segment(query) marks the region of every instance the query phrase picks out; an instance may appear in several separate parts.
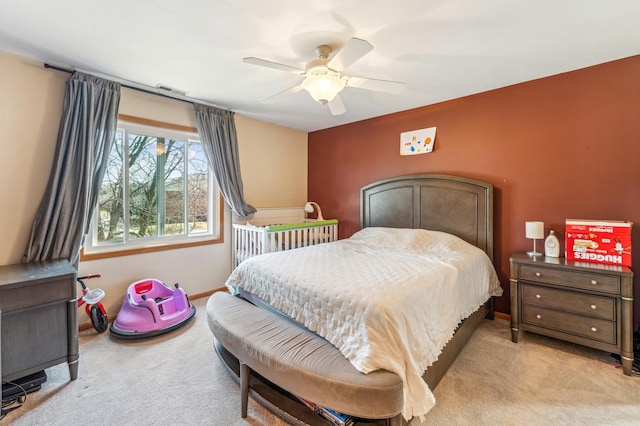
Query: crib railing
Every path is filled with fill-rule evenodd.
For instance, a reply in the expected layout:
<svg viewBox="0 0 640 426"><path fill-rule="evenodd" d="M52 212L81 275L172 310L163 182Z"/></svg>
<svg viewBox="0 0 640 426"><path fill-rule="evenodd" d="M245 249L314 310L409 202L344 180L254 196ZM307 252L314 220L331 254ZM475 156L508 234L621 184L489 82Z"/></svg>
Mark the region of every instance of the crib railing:
<svg viewBox="0 0 640 426"><path fill-rule="evenodd" d="M334 241L338 240L338 220L326 220L324 221L314 221L291 224L275 225L270 225L263 227L258 227L250 225L233 224L233 266L235 267L248 258L257 255L272 252L287 250Z"/></svg>
<svg viewBox="0 0 640 426"><path fill-rule="evenodd" d="M233 266L234 268L243 261L250 257L265 253L266 241L266 237L265 228L248 225L233 224Z"/></svg>

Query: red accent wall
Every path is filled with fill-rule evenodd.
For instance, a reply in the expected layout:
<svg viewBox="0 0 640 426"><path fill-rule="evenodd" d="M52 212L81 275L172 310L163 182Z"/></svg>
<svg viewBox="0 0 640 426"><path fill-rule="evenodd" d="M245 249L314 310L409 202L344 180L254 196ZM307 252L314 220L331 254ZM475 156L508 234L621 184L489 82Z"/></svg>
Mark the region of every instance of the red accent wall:
<svg viewBox="0 0 640 426"><path fill-rule="evenodd" d="M359 229L359 191L362 186L383 178L414 173L452 174L491 182L495 189L494 226L495 264L505 292L496 302L496 311L509 313L509 257L512 252L532 250L532 241L525 239L525 220L544 220L546 234L553 228L563 240L565 218L627 220L636 224L633 234L635 281L635 311L636 325L640 316L640 241L638 228L640 224L640 55L629 58L441 103L311 133L308 144L308 196L322 207L324 217L340 219L340 238L348 237ZM434 152L416 156L399 156L400 132L437 126Z"/></svg>

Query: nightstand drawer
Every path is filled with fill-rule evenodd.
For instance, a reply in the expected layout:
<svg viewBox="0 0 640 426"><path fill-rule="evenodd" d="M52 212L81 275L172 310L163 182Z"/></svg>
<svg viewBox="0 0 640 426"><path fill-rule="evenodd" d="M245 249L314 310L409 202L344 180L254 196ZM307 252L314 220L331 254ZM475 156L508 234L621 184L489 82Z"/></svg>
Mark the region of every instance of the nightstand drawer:
<svg viewBox="0 0 640 426"><path fill-rule="evenodd" d="M522 284L522 303L533 304L563 310L612 321L616 321L616 307L614 298L573 292L538 286Z"/></svg>
<svg viewBox="0 0 640 426"><path fill-rule="evenodd" d="M550 329L568 333L594 340L610 344L616 344L616 323L600 319L587 317L580 315L568 313L531 305L522 305L522 322Z"/></svg>
<svg viewBox="0 0 640 426"><path fill-rule="evenodd" d="M519 272L519 278L524 280L548 283L552 284L613 294L620 294L620 280L618 276L586 273L581 272L546 268L527 265L521 265Z"/></svg>

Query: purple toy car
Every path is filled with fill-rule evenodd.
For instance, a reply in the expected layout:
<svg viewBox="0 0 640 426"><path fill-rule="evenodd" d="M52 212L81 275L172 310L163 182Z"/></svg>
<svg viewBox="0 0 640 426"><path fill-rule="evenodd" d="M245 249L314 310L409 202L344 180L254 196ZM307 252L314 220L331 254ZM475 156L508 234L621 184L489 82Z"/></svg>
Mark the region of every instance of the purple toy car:
<svg viewBox="0 0 640 426"><path fill-rule="evenodd" d="M110 328L110 332L114 335L121 338L138 338L155 336L169 332L183 326L194 316L196 309L190 302L185 292L176 283L174 290L161 281L152 278L135 282L128 287L121 309Z"/></svg>

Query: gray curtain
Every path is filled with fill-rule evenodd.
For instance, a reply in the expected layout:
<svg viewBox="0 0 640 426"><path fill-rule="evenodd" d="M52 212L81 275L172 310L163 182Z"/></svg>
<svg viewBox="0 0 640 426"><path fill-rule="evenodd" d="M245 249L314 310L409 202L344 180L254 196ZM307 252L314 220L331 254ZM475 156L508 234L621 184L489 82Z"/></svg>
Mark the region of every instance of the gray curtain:
<svg viewBox="0 0 640 426"><path fill-rule="evenodd" d="M244 217L256 212L256 209L245 202L243 192L243 184L241 178L236 130L233 112L199 104L194 104L198 132L210 165L212 168L218 184L225 200L237 216Z"/></svg>
<svg viewBox="0 0 640 426"><path fill-rule="evenodd" d="M30 239L23 258L23 262L57 259L67 259L77 268L79 262L80 250L84 242L97 201L100 187L117 126L117 115L120 97L120 84L89 75L75 72L67 82L54 162L47 187L33 223Z"/></svg>

